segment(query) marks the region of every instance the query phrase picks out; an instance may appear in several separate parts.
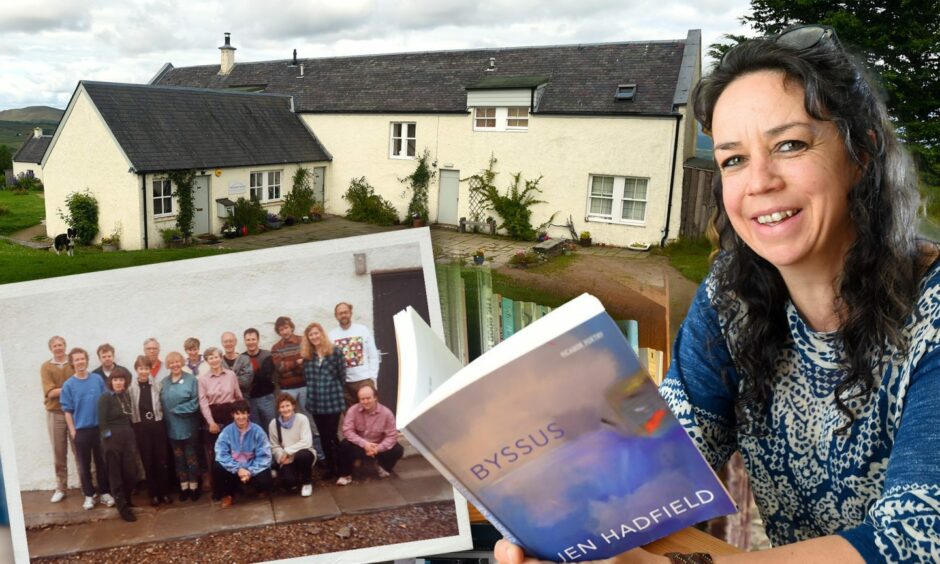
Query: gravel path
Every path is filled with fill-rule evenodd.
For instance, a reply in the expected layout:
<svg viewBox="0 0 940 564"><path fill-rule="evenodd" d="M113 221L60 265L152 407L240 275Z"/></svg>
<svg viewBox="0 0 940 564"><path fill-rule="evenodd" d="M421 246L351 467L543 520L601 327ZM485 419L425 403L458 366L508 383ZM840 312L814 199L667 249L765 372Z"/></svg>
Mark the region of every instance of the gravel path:
<svg viewBox="0 0 940 564"><path fill-rule="evenodd" d="M274 525L231 532L206 535L192 540L152 543L87 552L67 557L35 559L31 562L58 563L97 562L104 564L158 562L162 564L190 563L209 564L215 563L254 562L334 552L457 535L455 508L452 502L398 508L380 512L358 515L343 515L332 520Z"/></svg>

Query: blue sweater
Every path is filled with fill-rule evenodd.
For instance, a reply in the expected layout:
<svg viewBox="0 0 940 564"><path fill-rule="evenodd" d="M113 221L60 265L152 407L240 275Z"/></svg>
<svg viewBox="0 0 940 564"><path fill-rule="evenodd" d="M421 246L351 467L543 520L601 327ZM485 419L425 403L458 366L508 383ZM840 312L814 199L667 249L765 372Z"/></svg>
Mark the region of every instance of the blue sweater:
<svg viewBox="0 0 940 564"><path fill-rule="evenodd" d="M257 424L251 423L243 433L238 428L234 422L225 427L221 432L215 444L215 456L218 463L230 472L235 473L241 468L247 468L253 476L271 467L272 460L271 447L266 433Z"/></svg>
<svg viewBox="0 0 940 564"><path fill-rule="evenodd" d="M899 353L889 346L882 379L869 402L849 402L857 417L847 436L833 433L848 420L834 405L833 390L843 377L841 348L835 333L816 333L804 323L792 303L786 305L791 338L782 346L770 407L770 429L765 437L736 433L734 406L739 380L732 361L735 341L744 313L741 303L732 314L719 316L714 306L715 282L712 275L702 284L677 339L673 362L660 391L714 469L721 467L735 450L742 454L769 538L775 546L835 533L847 539L868 562L937 561L940 550L940 345L940 267L934 265L924 279L917 304L902 330L910 339L909 351Z"/></svg>
<svg viewBox="0 0 940 564"><path fill-rule="evenodd" d="M73 375L67 379L61 390L60 401L63 411L72 414L74 424L76 429L94 428L98 426L98 404L100 396L107 391L104 381L101 376L95 373L89 373L85 380Z"/></svg>

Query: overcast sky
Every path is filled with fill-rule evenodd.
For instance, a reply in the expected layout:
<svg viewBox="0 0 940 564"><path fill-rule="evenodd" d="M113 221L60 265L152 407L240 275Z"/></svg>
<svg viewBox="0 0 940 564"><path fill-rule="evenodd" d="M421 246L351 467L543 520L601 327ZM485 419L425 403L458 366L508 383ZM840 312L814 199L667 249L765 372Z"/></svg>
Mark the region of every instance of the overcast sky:
<svg viewBox="0 0 940 564"><path fill-rule="evenodd" d="M145 83L168 61L176 67L219 63L224 31L231 32L237 62L288 59L295 47L300 58L431 50L628 41L684 38L689 29L702 29L703 51L723 34L747 32L737 20L749 8L748 0L492 0L345 0L333 2L293 0L266 1L222 0L5 0L0 3L0 110L44 104L64 109L79 80Z"/></svg>

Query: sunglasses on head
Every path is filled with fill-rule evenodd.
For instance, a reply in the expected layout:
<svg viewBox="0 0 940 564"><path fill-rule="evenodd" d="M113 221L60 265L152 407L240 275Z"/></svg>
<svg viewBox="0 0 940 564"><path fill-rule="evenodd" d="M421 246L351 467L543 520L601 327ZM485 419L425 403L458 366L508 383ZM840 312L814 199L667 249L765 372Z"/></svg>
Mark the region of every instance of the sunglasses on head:
<svg viewBox="0 0 940 564"><path fill-rule="evenodd" d="M833 28L829 26L814 24L791 27L778 34L765 37L765 39L797 51L807 50L814 47L826 39L838 43L838 39ZM723 55L719 63L719 68L724 65L725 58L732 49Z"/></svg>

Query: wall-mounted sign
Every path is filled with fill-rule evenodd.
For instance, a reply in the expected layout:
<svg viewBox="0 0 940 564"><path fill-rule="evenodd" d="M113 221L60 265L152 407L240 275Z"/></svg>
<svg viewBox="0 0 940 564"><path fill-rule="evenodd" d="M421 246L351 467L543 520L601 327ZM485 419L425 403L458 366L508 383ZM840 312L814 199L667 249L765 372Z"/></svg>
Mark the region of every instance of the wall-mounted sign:
<svg viewBox="0 0 940 564"><path fill-rule="evenodd" d="M229 194L243 194L245 191L246 185L242 182L233 182L229 184Z"/></svg>

